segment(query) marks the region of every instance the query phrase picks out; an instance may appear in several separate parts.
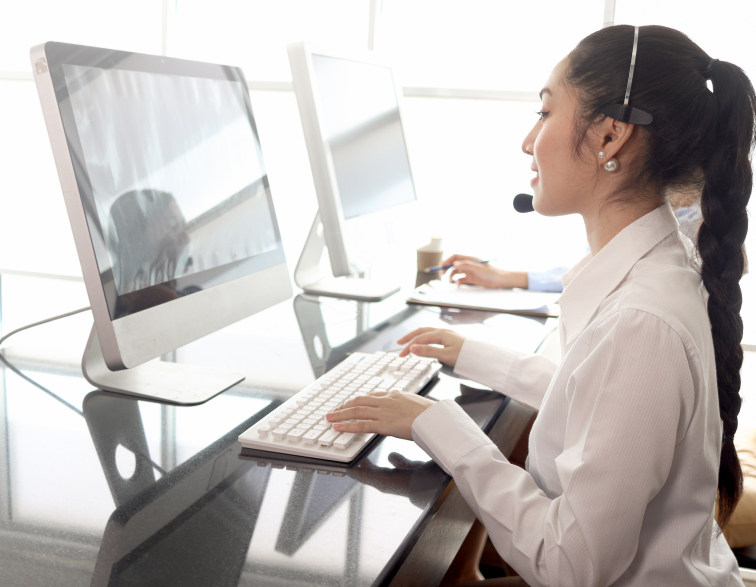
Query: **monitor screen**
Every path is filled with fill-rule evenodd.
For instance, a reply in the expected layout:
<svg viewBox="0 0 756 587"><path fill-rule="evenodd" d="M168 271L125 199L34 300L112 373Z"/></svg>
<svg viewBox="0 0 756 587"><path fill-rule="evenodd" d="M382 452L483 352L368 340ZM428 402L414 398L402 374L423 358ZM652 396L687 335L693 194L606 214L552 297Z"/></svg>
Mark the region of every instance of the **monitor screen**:
<svg viewBox="0 0 756 587"><path fill-rule="evenodd" d="M156 64L155 58L114 51L111 59L102 59L103 50L81 50L63 59L60 78L54 81L102 283L112 320L283 263L284 256L246 85L239 69L201 64L182 75Z"/></svg>
<svg viewBox="0 0 756 587"><path fill-rule="evenodd" d="M314 54L312 58L315 72L315 85L321 117L326 130L345 220L416 200L391 69L385 66Z"/></svg>

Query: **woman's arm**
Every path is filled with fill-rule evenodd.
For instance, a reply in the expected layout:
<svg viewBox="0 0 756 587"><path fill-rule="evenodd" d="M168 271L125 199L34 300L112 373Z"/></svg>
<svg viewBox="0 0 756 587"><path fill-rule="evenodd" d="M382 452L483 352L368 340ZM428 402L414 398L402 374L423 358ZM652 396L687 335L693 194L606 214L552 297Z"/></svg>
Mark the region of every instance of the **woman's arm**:
<svg viewBox="0 0 756 587"><path fill-rule="evenodd" d="M450 330L427 328L421 328L409 333L396 342L407 346L399 355L404 357L410 352L419 356L436 358L444 363L453 367L456 374L487 386L533 408L538 409L557 368L556 364L548 358L538 355L528 355L504 349L493 344L466 338Z"/></svg>
<svg viewBox="0 0 756 587"><path fill-rule="evenodd" d="M527 472L509 463L492 442L454 402L444 401L433 404L430 400L397 392L353 400L329 417L342 431L371 432L408 437L410 424L412 437L454 478L464 498L487 529L499 553L531 585L587 586L612 584L628 567L638 552L640 530L647 506L667 480L676 444L687 427L681 414L692 405L693 385L684 345L678 335L660 319L639 310L626 310L607 321L595 335L590 354L573 373L567 388L553 392L570 394L563 451L555 463L563 493L552 498L546 495ZM342 422L355 417L357 422Z"/></svg>
<svg viewBox="0 0 756 587"><path fill-rule="evenodd" d="M587 586L612 584L628 567L637 553L639 536L647 506L667 480L679 434L686 426L680 423L684 403L692 403L693 386L685 348L679 336L660 319L633 309L607 323L587 358L573 374L568 389L556 391L571 395L563 452L555 462L563 493L552 500L539 489L530 475L507 462L495 446L449 402L441 402L418 417L413 426L413 438L455 477L456 485L480 520L484 523L499 553L531 586L544 585ZM636 341L650 341L644 347Z"/></svg>

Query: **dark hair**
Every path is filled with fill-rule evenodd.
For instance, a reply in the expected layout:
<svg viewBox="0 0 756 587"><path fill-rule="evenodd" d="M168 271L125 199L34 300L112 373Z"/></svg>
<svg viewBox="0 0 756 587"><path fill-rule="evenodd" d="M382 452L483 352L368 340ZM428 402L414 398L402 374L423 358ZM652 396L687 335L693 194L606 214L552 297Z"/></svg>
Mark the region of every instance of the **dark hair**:
<svg viewBox="0 0 756 587"><path fill-rule="evenodd" d="M714 346L720 413L724 429L718 481L718 522L722 528L726 525L742 492L742 472L733 442L740 405L740 370L743 359L741 343L743 328L740 312L742 296L739 284L745 265L743 246L748 224L746 208L752 189L752 172L750 157L754 144L756 97L749 79L740 68L730 63L711 59L702 49L681 32L661 26L640 27L635 70L629 104L653 115L652 124L634 129L642 133L644 147L630 174L630 179L611 199L628 201L638 194L659 195L680 189L700 191L702 220L697 239L701 275L708 294L708 310ZM569 55L566 84L576 90L581 109L576 128L576 153L580 153L588 130L606 118L599 111L603 105L623 103L627 83L635 27L621 24L603 29L585 38ZM710 79L713 92L706 85Z"/></svg>

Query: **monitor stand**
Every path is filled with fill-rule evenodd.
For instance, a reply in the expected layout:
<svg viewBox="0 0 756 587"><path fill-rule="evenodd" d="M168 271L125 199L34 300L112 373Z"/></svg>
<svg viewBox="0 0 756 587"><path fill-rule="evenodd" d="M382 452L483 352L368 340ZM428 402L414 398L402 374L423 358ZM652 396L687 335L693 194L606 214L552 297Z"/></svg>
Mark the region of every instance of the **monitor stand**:
<svg viewBox="0 0 756 587"><path fill-rule="evenodd" d="M82 371L88 382L100 389L141 398L183 405L193 405L202 403L244 380L245 376L241 373L199 366L155 360L145 363L133 368L116 371L111 371L106 365L96 331L93 325L82 359Z"/></svg>
<svg viewBox="0 0 756 587"><path fill-rule="evenodd" d="M294 282L306 293L312 295L333 297L368 302L375 302L380 301L399 291L399 286L393 283L357 276L335 277L321 275L320 264L325 246L322 224L319 211L315 217L294 273Z"/></svg>

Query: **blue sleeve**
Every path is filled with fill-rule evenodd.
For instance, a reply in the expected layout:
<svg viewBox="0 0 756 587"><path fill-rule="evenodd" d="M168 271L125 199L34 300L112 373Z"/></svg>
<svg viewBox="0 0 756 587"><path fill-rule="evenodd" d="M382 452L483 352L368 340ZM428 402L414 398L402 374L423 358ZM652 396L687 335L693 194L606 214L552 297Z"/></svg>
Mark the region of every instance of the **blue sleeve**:
<svg viewBox="0 0 756 587"><path fill-rule="evenodd" d="M561 280L562 275L567 272L568 267L557 267L541 272L528 272L528 289L533 291L563 292L563 287Z"/></svg>

